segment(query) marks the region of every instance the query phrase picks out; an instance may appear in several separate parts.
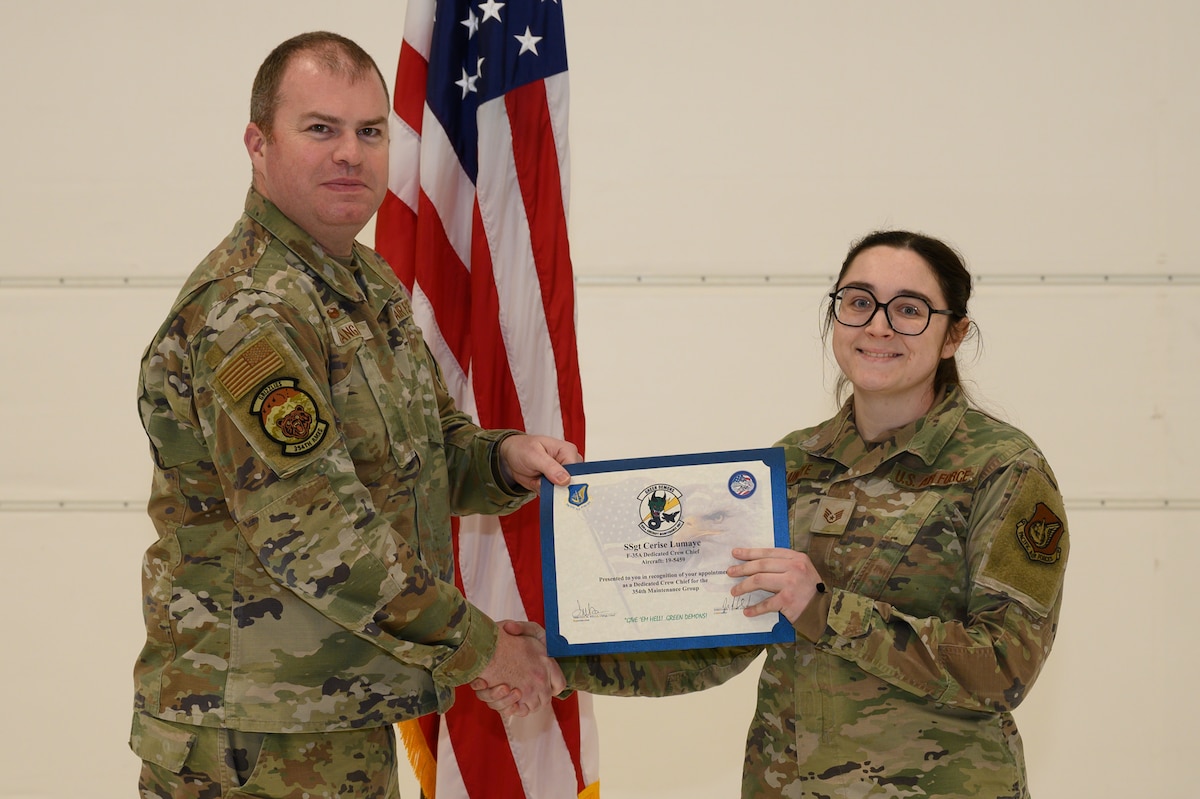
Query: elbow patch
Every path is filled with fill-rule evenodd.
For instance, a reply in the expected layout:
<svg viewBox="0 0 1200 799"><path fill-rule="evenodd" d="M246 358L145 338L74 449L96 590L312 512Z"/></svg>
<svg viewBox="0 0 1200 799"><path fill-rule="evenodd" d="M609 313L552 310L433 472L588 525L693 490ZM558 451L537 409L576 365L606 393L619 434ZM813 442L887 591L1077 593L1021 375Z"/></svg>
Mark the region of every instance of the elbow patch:
<svg viewBox="0 0 1200 799"><path fill-rule="evenodd" d="M978 581L983 586L1011 596L1040 616L1047 616L1057 600L1062 585L1069 548L1067 528L1060 495L1044 474L1037 469L1028 469L1021 475L981 565Z"/></svg>

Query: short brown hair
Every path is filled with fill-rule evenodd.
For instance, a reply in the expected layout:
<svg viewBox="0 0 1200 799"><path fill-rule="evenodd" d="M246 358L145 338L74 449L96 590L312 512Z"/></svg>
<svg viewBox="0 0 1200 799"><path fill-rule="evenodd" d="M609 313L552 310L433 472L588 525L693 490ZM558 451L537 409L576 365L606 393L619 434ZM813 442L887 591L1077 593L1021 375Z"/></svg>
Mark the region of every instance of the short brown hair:
<svg viewBox="0 0 1200 799"><path fill-rule="evenodd" d="M316 31L298 35L287 40L275 47L260 66L253 84L250 102L250 121L258 127L267 139L271 138L274 117L280 101L279 94L283 77L293 58L302 54L310 54L332 74L348 76L352 81L361 80L373 71L377 75L384 89L385 96L389 96L387 84L376 63L366 51L350 39L331 32Z"/></svg>

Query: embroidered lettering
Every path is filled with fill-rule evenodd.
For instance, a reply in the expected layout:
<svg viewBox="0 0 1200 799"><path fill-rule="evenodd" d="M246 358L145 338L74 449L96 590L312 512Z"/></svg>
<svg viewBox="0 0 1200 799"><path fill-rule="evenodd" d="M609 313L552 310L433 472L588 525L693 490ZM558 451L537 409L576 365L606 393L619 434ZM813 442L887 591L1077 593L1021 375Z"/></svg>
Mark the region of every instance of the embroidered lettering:
<svg viewBox="0 0 1200 799"><path fill-rule="evenodd" d="M348 320L336 328L336 334L339 344L343 345L355 338L361 337L361 333L355 322L351 320Z"/></svg>
<svg viewBox="0 0 1200 799"><path fill-rule="evenodd" d="M972 467L955 470L940 471L929 474L923 474L910 471L897 467L891 476L892 482L898 485L914 489L921 489L933 486L944 486L971 482L975 479L976 469Z"/></svg>

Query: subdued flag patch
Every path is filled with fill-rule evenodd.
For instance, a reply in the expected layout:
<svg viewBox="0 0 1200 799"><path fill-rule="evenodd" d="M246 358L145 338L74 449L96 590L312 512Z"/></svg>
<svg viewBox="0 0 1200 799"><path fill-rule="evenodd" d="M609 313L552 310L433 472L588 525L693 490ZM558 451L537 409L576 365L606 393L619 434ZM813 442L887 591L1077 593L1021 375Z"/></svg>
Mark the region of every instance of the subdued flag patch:
<svg viewBox="0 0 1200 799"><path fill-rule="evenodd" d="M241 399L246 393L282 367L284 363L283 359L268 339L264 337L253 343L231 360L217 372L216 377L234 401Z"/></svg>

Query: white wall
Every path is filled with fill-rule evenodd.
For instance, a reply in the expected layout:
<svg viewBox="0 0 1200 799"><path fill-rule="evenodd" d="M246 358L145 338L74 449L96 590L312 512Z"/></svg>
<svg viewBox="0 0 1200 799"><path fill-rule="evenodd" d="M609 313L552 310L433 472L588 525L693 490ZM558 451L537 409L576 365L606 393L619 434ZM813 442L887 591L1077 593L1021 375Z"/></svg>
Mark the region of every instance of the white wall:
<svg viewBox="0 0 1200 799"><path fill-rule="evenodd" d="M1188 669L1200 654L1190 568L1200 555L1199 433L1191 418L1200 404L1200 239L1192 234L1200 208L1200 58L1194 46L1200 8L1188 0L887 3L768 0L740 5L703 0L575 0L566 4L572 87L572 244L579 284L579 339L592 459L758 446L830 415L833 374L817 336L820 300L850 240L876 226L912 226L947 238L964 250L979 280L974 310L984 345L967 366L979 396L1028 431L1045 448L1066 494L1074 544L1059 642L1040 682L1018 714L1037 796L1192 796L1185 758L1200 734L1200 694ZM404 2L215 2L187 5L135 0L28 3L0 0L0 106L7 110L0 212L0 545L10 560L0 587L5 649L0 668L9 733L0 752L0 799L131 796L138 763L126 748L132 662L141 641L138 564L153 531L143 513L149 464L133 401L139 355L188 270L225 233L238 213L250 171L240 141L254 69L274 44L304 29L331 28L360 41L390 73L398 51ZM753 706L753 674L712 692L669 700L598 699L604 795L610 799L736 796L745 727Z"/></svg>

